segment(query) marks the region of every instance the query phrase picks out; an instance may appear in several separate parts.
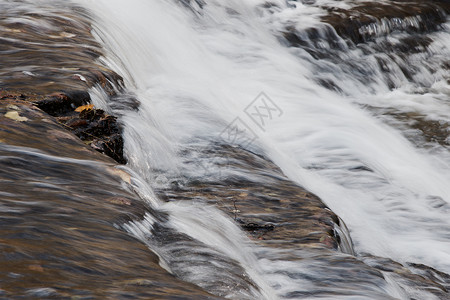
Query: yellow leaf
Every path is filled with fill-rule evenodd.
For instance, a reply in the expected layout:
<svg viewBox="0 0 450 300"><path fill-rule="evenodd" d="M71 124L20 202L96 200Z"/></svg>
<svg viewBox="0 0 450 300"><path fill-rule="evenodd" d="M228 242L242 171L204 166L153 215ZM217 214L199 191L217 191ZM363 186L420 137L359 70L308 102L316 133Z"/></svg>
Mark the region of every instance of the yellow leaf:
<svg viewBox="0 0 450 300"><path fill-rule="evenodd" d="M93 109L94 107L94 105L93 104L90 104L86 105L80 106L75 109L76 112L80 112L86 109L89 110L89 109Z"/></svg>
<svg viewBox="0 0 450 300"><path fill-rule="evenodd" d="M8 111L5 115L5 117L13 120L21 122L28 121L28 118L20 116L18 112L16 111Z"/></svg>

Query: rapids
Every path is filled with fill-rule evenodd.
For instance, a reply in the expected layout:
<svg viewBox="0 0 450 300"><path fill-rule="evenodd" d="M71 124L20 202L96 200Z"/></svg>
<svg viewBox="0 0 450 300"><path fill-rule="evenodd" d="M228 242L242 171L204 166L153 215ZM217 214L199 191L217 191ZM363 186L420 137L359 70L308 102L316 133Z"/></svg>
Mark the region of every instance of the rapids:
<svg viewBox="0 0 450 300"><path fill-rule="evenodd" d="M93 24L93 34L106 53L96 60L124 78L123 86L117 86L114 98L98 84L89 90L95 106L119 116L124 128L125 153L128 163L123 169L132 174L132 189L154 210L142 219L115 225L145 243L158 256L162 267L180 279L194 284L215 295L236 299L434 299L439 297L384 271L397 262L408 268L409 264L423 264L450 275L450 155L449 151L450 91L449 84L450 22L443 23L436 31L408 32L409 25L420 30L419 19L397 20L393 23L383 22L362 29L372 37L361 44L345 41L330 25L322 22L328 8L348 9L366 1L317 1L209 0L205 1L143 0L72 0L89 14ZM181 201L170 195L199 183L208 186L235 180L263 186L272 184L264 178L266 170L254 171L250 166L238 167L233 159L216 150L223 145L245 150L269 161L289 180L315 194L347 224L337 229L342 237L341 252L327 249L302 249L250 240L231 217L200 198ZM427 38L427 45L408 53L400 51L404 38ZM294 45L286 36L286 30L291 30L301 42ZM129 105L137 100L138 106Z"/></svg>

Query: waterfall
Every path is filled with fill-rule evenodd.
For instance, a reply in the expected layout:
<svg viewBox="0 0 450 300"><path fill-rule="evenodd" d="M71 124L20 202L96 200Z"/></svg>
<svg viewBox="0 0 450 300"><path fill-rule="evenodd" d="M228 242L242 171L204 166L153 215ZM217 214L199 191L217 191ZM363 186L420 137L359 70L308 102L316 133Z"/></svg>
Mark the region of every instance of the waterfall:
<svg viewBox="0 0 450 300"><path fill-rule="evenodd" d="M414 122L434 122L445 127L450 117L447 59L450 45L450 32L448 23L439 31L430 34L427 50L405 57L380 53L381 41L391 23L377 24L383 28L373 42L361 46L349 45L319 18L326 13L318 7L298 2L248 0L242 1L126 1L112 0L80 1L94 16L95 34L107 51L101 61L123 77L126 91L111 100L97 87L90 91L95 105L117 114L124 125L125 153L136 182L135 189L145 195L155 189L170 189L175 185L184 185L191 180L215 181L237 176L256 181L257 174L239 173L202 153L218 143L233 144L268 158L275 163L289 179L319 196L348 226L356 253L386 257L402 263L423 263L450 274L450 205L450 158L447 138L439 141L431 140L410 126ZM325 271L324 266L315 264L306 250L269 249L253 245L232 221L214 207L193 203L163 202L155 199L152 206L168 215L164 221L147 214L145 220L122 225L124 229L144 242L160 256L162 264L172 273L219 295L241 299L287 297L306 297L317 288L307 278ZM366 292L361 286L358 295L369 299L408 298L394 279L379 279ZM285 32L289 24L307 46L289 47ZM394 46L407 35L396 25L399 32L386 39ZM120 105L128 96L139 100L139 108L135 109ZM246 133L232 139L228 131L231 127ZM312 27L318 32L316 40L306 33ZM343 253L329 259L347 259ZM215 274L214 264L223 274ZM340 273L338 267L329 274ZM172 238L165 241L164 233ZM352 5L342 1L341 6Z"/></svg>

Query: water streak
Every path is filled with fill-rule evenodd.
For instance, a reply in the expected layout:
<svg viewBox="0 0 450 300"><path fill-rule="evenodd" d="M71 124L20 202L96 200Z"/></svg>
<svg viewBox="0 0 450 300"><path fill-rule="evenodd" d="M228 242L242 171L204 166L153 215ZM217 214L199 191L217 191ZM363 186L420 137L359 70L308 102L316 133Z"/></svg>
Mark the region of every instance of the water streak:
<svg viewBox="0 0 450 300"><path fill-rule="evenodd" d="M448 217L450 193L450 169L448 147L433 142L430 147L421 147L410 142L406 133L389 118L378 115L371 107L386 108L405 114L414 111L425 119L448 122L450 114L448 86L445 82L447 71L441 66L450 46L448 26L442 31L431 35L432 41L427 55L436 61L437 72L425 72L426 66L420 65L413 81L392 71L396 89L392 88L376 61L377 51L363 53L360 48L342 48L339 53L341 60L336 66L332 60L315 58L302 48L288 48L281 42L280 24L306 19L306 27L321 27L318 17L324 13L317 7L302 5L290 6L281 1L274 8L266 9L263 1L212 1L191 11L171 1L130 1L125 5L120 1L101 1L84 3L99 17L96 33L110 53L103 62L125 77L125 84L140 101L139 111L120 111L125 128L126 153L131 168L156 188L175 181L182 185L185 177L202 176L200 165L183 159L184 150L199 153L215 142L223 142L223 130L237 117L255 134L256 140L249 145L240 145L266 156L276 163L289 178L320 196L348 225L358 253L366 253L391 258L400 262L421 262L450 274L450 221ZM244 111L262 91L283 111L282 116L272 118L262 127ZM211 237L205 239L204 227L191 220L184 219L182 223L176 222L178 208L168 205L171 217L169 223L178 230L207 244ZM383 279L371 297L383 299L388 294L393 297L408 298L406 294L395 289L391 279ZM298 282L280 283L274 270L270 282L286 297L306 297L308 292L290 291ZM319 78L332 78L340 88L334 91L327 89L318 83ZM359 60L358 67L367 69L367 73L358 73L359 68L349 69L341 66L355 58ZM112 109L97 90L95 104ZM224 172L215 164L210 164L210 173ZM287 261L284 273L290 278L287 270L295 265ZM236 258L236 253L225 253L241 263L248 261ZM258 263L270 269L269 264L264 257ZM221 252L231 249L222 246L228 242L220 241ZM166 179L159 185L157 179L162 173ZM417 61L422 53L408 58ZM230 176L233 170L225 170L225 176ZM239 174L249 179L256 175ZM321 47L329 47L324 39ZM390 64L395 60L384 57Z"/></svg>

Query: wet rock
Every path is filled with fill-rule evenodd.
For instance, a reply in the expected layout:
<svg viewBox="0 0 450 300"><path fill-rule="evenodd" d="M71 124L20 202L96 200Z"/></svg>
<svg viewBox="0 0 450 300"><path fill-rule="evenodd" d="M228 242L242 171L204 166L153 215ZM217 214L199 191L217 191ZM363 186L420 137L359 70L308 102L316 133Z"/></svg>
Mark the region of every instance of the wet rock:
<svg viewBox="0 0 450 300"><path fill-rule="evenodd" d="M68 153L79 153L77 157L81 157L87 152L86 147L80 147L78 138L63 128L53 118L36 107L29 102L20 100L0 100L0 117L3 123L0 124L9 124L0 133L3 141L9 141L9 144L22 147L26 147L34 143L39 144L42 149L53 155L68 155ZM25 122L19 122L9 119L4 115L11 110L11 107L14 107L15 111L23 117L29 120ZM64 140L66 148L60 148L56 146L56 142ZM106 156L98 155L97 159L101 160L110 161Z"/></svg>
<svg viewBox="0 0 450 300"><path fill-rule="evenodd" d="M429 296L422 295L422 297L429 297L433 295L441 299L448 299L450 295L449 289L450 285L450 275L438 271L428 266L420 264L408 263L404 265L387 258L383 258L367 254L363 254L359 257L364 263L382 272L384 276L395 280L399 286L408 297L412 299L420 295L420 292L425 292L429 293Z"/></svg>
<svg viewBox="0 0 450 300"><path fill-rule="evenodd" d="M291 251L283 257L296 267L277 269L277 261L272 262L271 267L276 270L267 270L277 275L284 274L291 280L295 278L298 285L294 291L283 295L286 299L309 299L313 298L338 299L398 299L397 297L404 299L449 299L449 294L441 283L414 273L411 269L389 259L364 254L356 257L334 252L327 249L303 249L295 252ZM396 296L389 296L385 293L395 290Z"/></svg>
<svg viewBox="0 0 450 300"><path fill-rule="evenodd" d="M388 124L391 124L402 129L408 139L414 144L420 147L427 147L433 144L438 144L444 147L450 147L450 122L442 120L434 120L427 118L421 114L416 112L405 112L390 108L390 109L381 108L370 106L366 106L372 111L382 116Z"/></svg>
<svg viewBox="0 0 450 300"><path fill-rule="evenodd" d="M410 270L411 270L416 274L423 277L428 279L434 283L438 284L440 285L440 289L448 294L450 294L450 274L447 274L443 272L441 272L431 267L422 264L412 263L406 263Z"/></svg>
<svg viewBox="0 0 450 300"><path fill-rule="evenodd" d="M328 12L327 16L322 17L322 21L331 25L341 37L349 39L355 43L361 43L382 35L386 35L394 31L404 31L410 33L423 33L437 30L442 23L446 22L446 13L449 13L450 5L448 2L440 1L410 1L406 2L396 1L391 1L387 3L383 2L366 2L356 5L349 9L333 8L326 8Z"/></svg>
<svg viewBox="0 0 450 300"><path fill-rule="evenodd" d="M116 117L106 114L102 109L89 108L83 110L76 116L67 120L63 118L59 120L67 126L72 129L75 134L82 140L89 144L94 149L112 158L122 164L127 163L123 156L123 139L121 135L122 130L117 121Z"/></svg>
<svg viewBox="0 0 450 300"><path fill-rule="evenodd" d="M131 237L118 224L142 219L145 214L154 214L154 218L161 219L165 215L156 212L126 187L130 176L123 171L115 169L115 162L93 150L64 128L53 118L28 102L17 100L1 100L0 105L0 186L0 280L3 289L0 295L6 299L42 298L71 299L79 298L112 299L220 299L205 292L200 288L177 279L159 266L159 259L146 245ZM29 121L18 122L4 116L12 108Z"/></svg>
<svg viewBox="0 0 450 300"><path fill-rule="evenodd" d="M221 158L226 157L228 162L226 168L234 170L239 169L238 174L252 174L255 181L243 177L236 178L230 177L224 178L219 182L203 182L192 180L186 185L180 186L176 189L160 190L159 195L163 198L169 200L194 200L216 205L224 211L255 239L264 245L287 248L302 248L306 247L338 249L340 236L335 230L335 226L339 226L339 219L318 197L286 178L279 168L266 158L238 147L234 147L221 145L209 150L204 155Z"/></svg>
<svg viewBox="0 0 450 300"><path fill-rule="evenodd" d="M92 34L91 18L88 12L82 8L73 4L60 5L29 2L24 5L18 5L14 2L4 2L0 11L0 51L2 55L2 62L0 66L0 87L37 93L42 95L63 90L84 90L97 84L103 87L108 93L112 94L123 86L122 78L117 74L99 63L98 59L104 51Z"/></svg>
<svg viewBox="0 0 450 300"><path fill-rule="evenodd" d="M90 101L90 94L84 91L71 91L56 93L47 96L43 96L35 94L27 94L6 90L0 91L0 101L4 102L10 100L25 101L34 103L38 108L55 117L66 129L71 131L83 141L94 149L112 158L119 163L125 164L126 160L123 155L123 139L121 135L122 129L116 117L106 114L103 110L94 108ZM9 109L5 114L6 117L19 121L26 121L25 117L21 116L19 112L14 110Z"/></svg>
<svg viewBox="0 0 450 300"><path fill-rule="evenodd" d="M78 107L90 103L90 96L88 92L84 91L73 91L69 92L61 93L56 93L49 96L45 99L34 102L36 105L38 107L49 114L53 116L60 116L65 115L74 111Z"/></svg>
<svg viewBox="0 0 450 300"><path fill-rule="evenodd" d="M275 228L276 227L272 224L266 224L248 223L243 222L241 219L237 219L235 220L242 224L240 225L243 229L252 233L252 234L256 234L258 232L264 233L268 231L273 231Z"/></svg>
<svg viewBox="0 0 450 300"><path fill-rule="evenodd" d="M292 23L286 24L285 29L280 34L284 37L280 40L290 46L301 48L310 54L313 60L323 60L324 63L315 64L314 79L317 83L326 88L342 94L347 94L353 92L345 84L339 84L335 74L342 73L370 89L376 90L381 76L388 89L395 89L401 86L406 82L410 82L419 90L430 90L436 81L426 80L420 74L426 71L441 76L442 62L446 56L445 50L438 51L431 45L437 42L438 31L442 29L449 13L450 5L448 1L390 1L374 2L346 2L347 8L334 7L332 2L316 5L323 9L322 24L311 28L297 29L302 27ZM447 79L448 75L443 75L443 79Z"/></svg>
<svg viewBox="0 0 450 300"><path fill-rule="evenodd" d="M347 297L361 297L358 291L363 286L370 290L374 299L387 296L375 292L381 287L386 288L386 280L393 279L399 285L395 287L409 298L420 297L424 299L435 296L442 300L448 298L447 283L437 279L447 276L436 273L428 274L432 268L424 266L424 271L414 271L412 267L407 267L389 259L364 254L354 255L350 238L345 235L345 225L318 197L287 179L277 167L263 156L239 148L224 145L208 148L204 156L228 157L226 166L232 174L253 174L247 177L224 176L221 181L195 179L179 185L177 189L157 190L159 195L169 201L193 201L216 205L225 212L252 237L257 244L275 248L279 251L287 249L285 257L279 258L282 265L286 261L298 261L298 268L277 270L276 259L272 271L278 276L282 273L290 278L299 278L307 288L283 295L284 297L300 299L314 297L336 298ZM347 248L344 254L335 250ZM371 171L363 166L359 169ZM350 245L343 245L349 241Z"/></svg>
<svg viewBox="0 0 450 300"><path fill-rule="evenodd" d="M94 139L90 144L92 148L96 150L109 156L119 163L123 164L127 163L123 155L123 140L122 136L118 134L113 135L105 138L99 139Z"/></svg>
<svg viewBox="0 0 450 300"><path fill-rule="evenodd" d="M84 91L72 91L56 93L46 96L31 95L3 90L0 94L0 100L23 100L34 103L38 108L55 117L67 129L73 132L83 141L94 149L112 158L119 163L124 164L126 163L123 153L123 139L121 135L122 131L121 127L116 117L106 114L103 110L94 108L90 101L90 94ZM25 120L16 111L7 111L7 116L18 121Z"/></svg>
<svg viewBox="0 0 450 300"><path fill-rule="evenodd" d="M123 141L115 118L111 116L89 117L78 116L78 112L73 112L76 108L90 103L90 97L87 90L94 86L100 86L108 96L117 97L117 91L123 90L123 80L119 75L100 63L98 59L103 53L103 49L92 34L91 15L81 7L73 4L68 5L48 4L43 3L20 5L9 3L3 3L0 12L0 51L2 55L2 62L0 66L0 100L19 100L34 101L37 107L51 115L60 117L61 122L83 140L91 144L94 148L121 163L125 163L123 156ZM7 116L18 121L23 120L18 112L10 111ZM128 99L129 105L137 107L137 101ZM61 117L73 117L67 119Z"/></svg>
<svg viewBox="0 0 450 300"><path fill-rule="evenodd" d="M450 11L450 3L443 1L400 1L378 2L373 1L354 4L347 9L330 6L320 6L327 12L321 19L325 26L302 29L300 33L293 24L287 25L282 34L289 45L303 48L311 54L315 59L327 58L334 55L329 50L345 50L349 47L374 40L379 37L386 36L395 32L404 32L412 35L403 39L399 43L391 45L386 41L380 47L386 50L386 45L396 51L416 53L426 48L430 42L430 39L422 35L440 29L442 24L446 22L447 15Z"/></svg>
<svg viewBox="0 0 450 300"><path fill-rule="evenodd" d="M23 94L19 92L7 90L2 88L0 88L0 100L25 100L26 98L27 97Z"/></svg>

